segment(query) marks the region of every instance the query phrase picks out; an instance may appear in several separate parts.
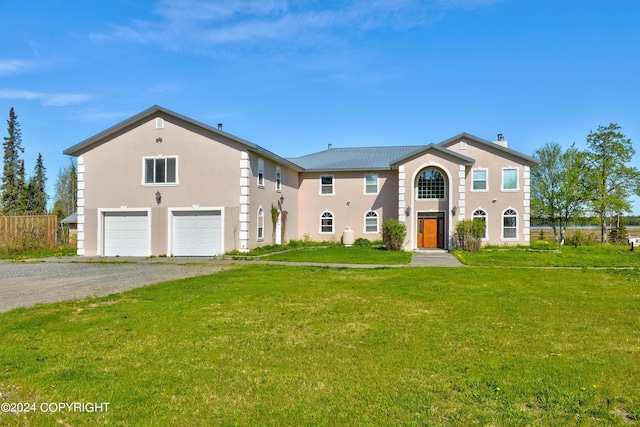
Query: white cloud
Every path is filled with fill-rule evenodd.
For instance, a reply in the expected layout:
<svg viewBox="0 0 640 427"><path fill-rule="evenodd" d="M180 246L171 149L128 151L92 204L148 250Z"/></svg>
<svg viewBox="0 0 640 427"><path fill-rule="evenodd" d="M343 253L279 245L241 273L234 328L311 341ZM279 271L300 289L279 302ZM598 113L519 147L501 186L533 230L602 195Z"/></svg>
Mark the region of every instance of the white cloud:
<svg viewBox="0 0 640 427"><path fill-rule="evenodd" d="M123 24L111 24L109 33L95 33L90 36L97 41L122 40L144 44L158 44L177 50L205 48L234 43L242 43L254 45L278 41L295 46L300 45L309 46L327 39L343 39L353 32L374 30L380 28L403 29L427 24L441 18L445 10L485 7L503 0L432 0L428 1L414 0L348 0L333 3L315 2L300 0L220 0L215 2L200 0L161 0L153 7L157 18L152 20L138 20Z"/></svg>
<svg viewBox="0 0 640 427"><path fill-rule="evenodd" d="M9 99L19 99L31 101L39 101L44 106L65 106L81 104L89 100L91 97L85 94L63 93L52 93L32 91L22 90L0 90L0 98Z"/></svg>
<svg viewBox="0 0 640 427"><path fill-rule="evenodd" d="M33 69L38 67L35 62L29 61L10 59L0 59L0 76L7 75L22 74L20 73L28 72Z"/></svg>

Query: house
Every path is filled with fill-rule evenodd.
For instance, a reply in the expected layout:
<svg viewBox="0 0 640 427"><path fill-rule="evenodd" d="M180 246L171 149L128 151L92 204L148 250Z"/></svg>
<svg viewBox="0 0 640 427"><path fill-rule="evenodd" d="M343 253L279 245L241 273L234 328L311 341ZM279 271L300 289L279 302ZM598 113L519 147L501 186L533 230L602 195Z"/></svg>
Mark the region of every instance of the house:
<svg viewBox="0 0 640 427"><path fill-rule="evenodd" d="M303 238L322 241L340 241L345 229L352 229L355 237L379 239L382 221L395 217L407 225L406 249L433 248L450 249L452 233L458 220L479 219L486 223L484 242L494 244L525 244L529 242L529 207L530 167L536 159L510 149L503 139L493 142L463 133L439 143L420 146L333 148L296 158L284 158L258 145L223 131L221 125L212 127L158 106L154 106L64 151L78 159L78 255L145 255L210 256L233 250L246 251L258 246Z"/></svg>

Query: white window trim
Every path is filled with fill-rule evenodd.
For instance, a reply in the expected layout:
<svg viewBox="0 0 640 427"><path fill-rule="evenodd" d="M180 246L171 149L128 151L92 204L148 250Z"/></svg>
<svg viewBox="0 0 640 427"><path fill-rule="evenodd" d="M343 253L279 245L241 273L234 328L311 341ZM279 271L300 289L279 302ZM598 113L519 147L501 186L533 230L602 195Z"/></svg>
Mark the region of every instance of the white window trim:
<svg viewBox="0 0 640 427"><path fill-rule="evenodd" d="M520 191L520 185L519 168L517 167L504 167L502 168L501 181L502 181L501 186L501 192L515 192ZM514 189L505 189L504 186L505 182L504 181L504 171L506 170L515 170L516 172L516 188Z"/></svg>
<svg viewBox="0 0 640 427"><path fill-rule="evenodd" d="M276 170L275 187L275 191L279 193L282 191L282 171L280 166L276 166Z"/></svg>
<svg viewBox="0 0 640 427"><path fill-rule="evenodd" d="M483 216L478 216L478 218L484 218L485 220L485 237L480 240L484 241L488 241L489 237L489 221L488 217L489 217L487 210L483 208L479 207L475 209L474 209L472 213L471 219L473 220L477 217L474 215L476 211L480 210L484 212L486 214Z"/></svg>
<svg viewBox="0 0 640 427"><path fill-rule="evenodd" d="M257 236L256 234L258 243L259 242L263 242L264 240L265 232L264 227L265 223L264 218L264 210L262 206L259 206L257 213L257 230L256 228ZM260 235L260 229L262 229L262 235ZM262 227L260 227L261 223L261 219L262 221Z"/></svg>
<svg viewBox="0 0 640 427"><path fill-rule="evenodd" d="M486 168L473 168L471 172L471 180L470 191L473 192L488 192L489 190L489 170ZM473 189L474 185L475 179L474 181L473 173L476 171L485 171L485 180L486 188L484 189Z"/></svg>
<svg viewBox="0 0 640 427"><path fill-rule="evenodd" d="M336 184L334 175L321 175L319 181L319 195L322 196L335 196L335 188ZM323 193L322 190L323 189L322 178L326 178L324 177L329 177L332 179L332 183L331 187L332 191L331 193Z"/></svg>
<svg viewBox="0 0 640 427"><path fill-rule="evenodd" d="M155 125L158 130L164 129L164 119L161 117L157 117L155 121Z"/></svg>
<svg viewBox="0 0 640 427"><path fill-rule="evenodd" d="M319 234L324 235L335 235L335 216L331 211L327 210L326 210L321 213L321 214L319 218ZM328 212L331 216L332 220L332 231L330 232L322 231L322 223L323 215Z"/></svg>
<svg viewBox="0 0 640 427"><path fill-rule="evenodd" d="M373 196L378 195L380 191L379 180L379 175L375 173L365 173L364 176L363 180L364 182L363 195L368 196ZM375 193L367 192L367 176L371 176L375 178L376 184L376 191Z"/></svg>
<svg viewBox="0 0 640 427"><path fill-rule="evenodd" d="M509 207L503 211L500 218L501 236L501 240L504 241L518 241L519 239L519 224L520 220L519 218L519 214L517 210L511 207ZM512 210L515 212L516 224L515 228L516 230L516 236L514 237L505 237L504 234L504 223L505 213L510 210Z"/></svg>
<svg viewBox="0 0 640 427"><path fill-rule="evenodd" d="M264 159L260 158L259 157L258 162L257 187L260 188L264 188L265 186L264 162Z"/></svg>
<svg viewBox="0 0 640 427"><path fill-rule="evenodd" d="M364 218L364 222L363 233L366 234L379 234L380 232L380 226L379 219L380 217L376 211L372 210L365 212ZM367 231L367 220L368 216L371 212L375 214L376 222L376 231Z"/></svg>
<svg viewBox="0 0 640 427"><path fill-rule="evenodd" d="M179 185L179 156L175 155L159 155L157 156L150 156L142 157L141 164L142 164L141 185L144 187L171 187ZM176 162L175 169L176 181L171 183L146 183L146 160L151 159L168 159L170 158L175 158Z"/></svg>

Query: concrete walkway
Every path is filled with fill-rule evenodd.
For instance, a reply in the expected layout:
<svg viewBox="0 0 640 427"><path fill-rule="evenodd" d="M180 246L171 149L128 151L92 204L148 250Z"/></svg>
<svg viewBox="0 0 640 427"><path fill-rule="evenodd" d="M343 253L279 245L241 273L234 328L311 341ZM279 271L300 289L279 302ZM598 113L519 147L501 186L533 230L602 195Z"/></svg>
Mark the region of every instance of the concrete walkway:
<svg viewBox="0 0 640 427"><path fill-rule="evenodd" d="M409 265L412 266L436 266L459 267L464 265L454 256L446 250L434 249L429 250L420 250L413 253L412 259Z"/></svg>

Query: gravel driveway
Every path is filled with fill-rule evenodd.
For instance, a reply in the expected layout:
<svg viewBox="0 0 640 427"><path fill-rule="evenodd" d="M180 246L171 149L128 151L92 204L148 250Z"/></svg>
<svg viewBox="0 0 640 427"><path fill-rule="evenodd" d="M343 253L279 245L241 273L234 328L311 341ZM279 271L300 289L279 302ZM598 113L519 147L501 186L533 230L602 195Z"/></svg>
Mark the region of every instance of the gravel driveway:
<svg viewBox="0 0 640 427"><path fill-rule="evenodd" d="M35 262L20 262L0 261L0 312L4 312L20 307L27 307L43 303L79 299L97 296L102 296L156 283L218 272L224 267L220 265L192 264L195 260L189 260L191 264L187 265L174 262L165 263L151 262L119 262L115 263L87 262L70 262L58 259L48 259Z"/></svg>

